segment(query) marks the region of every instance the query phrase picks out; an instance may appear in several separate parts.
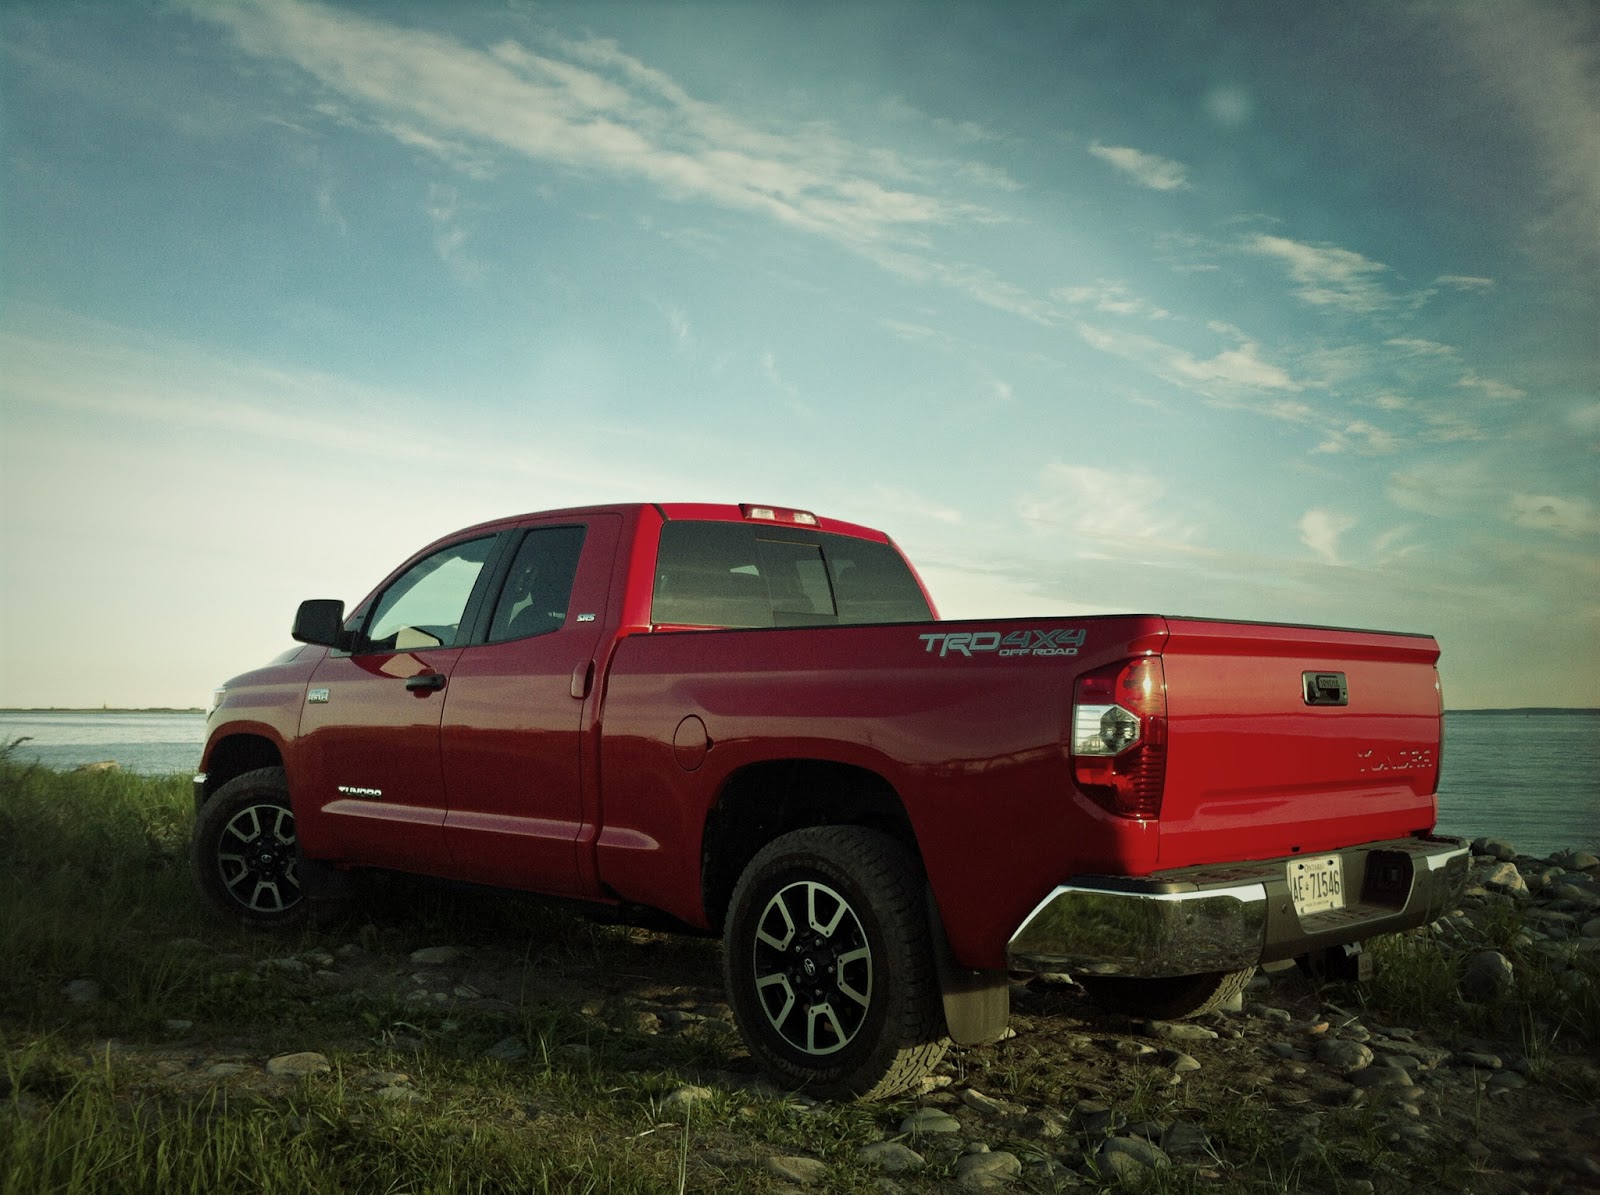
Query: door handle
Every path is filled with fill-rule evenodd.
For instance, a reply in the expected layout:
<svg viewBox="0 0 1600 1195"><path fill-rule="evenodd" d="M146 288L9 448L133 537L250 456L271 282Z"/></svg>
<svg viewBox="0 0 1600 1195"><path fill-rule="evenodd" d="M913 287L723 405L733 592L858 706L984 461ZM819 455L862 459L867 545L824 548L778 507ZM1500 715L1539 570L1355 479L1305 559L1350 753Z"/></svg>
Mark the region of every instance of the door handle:
<svg viewBox="0 0 1600 1195"><path fill-rule="evenodd" d="M446 682L446 676L441 673L429 673L410 677L405 682L405 688L409 691L434 691L442 689Z"/></svg>
<svg viewBox="0 0 1600 1195"><path fill-rule="evenodd" d="M594 675L594 661L590 660L579 664L574 669L571 679L570 694L574 699L583 700L588 696Z"/></svg>

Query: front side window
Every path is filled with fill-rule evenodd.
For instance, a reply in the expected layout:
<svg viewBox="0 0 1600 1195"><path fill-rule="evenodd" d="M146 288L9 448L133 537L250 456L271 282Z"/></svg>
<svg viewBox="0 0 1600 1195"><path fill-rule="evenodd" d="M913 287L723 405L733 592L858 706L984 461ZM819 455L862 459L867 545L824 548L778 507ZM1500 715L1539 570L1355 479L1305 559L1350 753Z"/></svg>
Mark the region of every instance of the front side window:
<svg viewBox="0 0 1600 1195"><path fill-rule="evenodd" d="M495 539L491 536L449 546L417 562L378 597L358 650L364 652L405 651L454 645L471 594Z"/></svg>
<svg viewBox="0 0 1600 1195"><path fill-rule="evenodd" d="M925 621L932 618L927 602L903 558L889 545L830 533L732 523L681 521L662 527L651 620L658 624L719 627L757 627Z"/></svg>

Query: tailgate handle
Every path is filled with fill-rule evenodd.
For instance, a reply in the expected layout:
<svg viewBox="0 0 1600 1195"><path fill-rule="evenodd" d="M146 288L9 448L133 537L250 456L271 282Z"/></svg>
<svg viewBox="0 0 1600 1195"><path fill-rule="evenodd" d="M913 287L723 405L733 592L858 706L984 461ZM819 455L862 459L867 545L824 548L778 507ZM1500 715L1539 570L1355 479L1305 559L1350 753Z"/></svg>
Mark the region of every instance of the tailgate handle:
<svg viewBox="0 0 1600 1195"><path fill-rule="evenodd" d="M1346 675L1342 672L1323 672L1307 671L1302 673L1304 700L1308 706L1348 706L1348 685Z"/></svg>

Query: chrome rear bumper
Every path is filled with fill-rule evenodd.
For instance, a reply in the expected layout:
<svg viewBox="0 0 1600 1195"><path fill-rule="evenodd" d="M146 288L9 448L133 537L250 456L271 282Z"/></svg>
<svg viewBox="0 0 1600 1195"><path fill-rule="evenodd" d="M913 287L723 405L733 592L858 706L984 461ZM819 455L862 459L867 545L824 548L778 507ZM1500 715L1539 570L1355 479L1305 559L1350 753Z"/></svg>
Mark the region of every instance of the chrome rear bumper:
<svg viewBox="0 0 1600 1195"><path fill-rule="evenodd" d="M1343 859L1345 885L1352 898L1344 908L1297 917L1288 891L1287 868L1299 856L1248 863L1187 868L1142 877L1078 876L1055 888L1022 923L1007 945L1007 964L1013 970L1158 977L1235 970L1421 925L1437 918L1456 901L1465 882L1469 849L1458 839L1431 836L1379 842L1332 852Z"/></svg>

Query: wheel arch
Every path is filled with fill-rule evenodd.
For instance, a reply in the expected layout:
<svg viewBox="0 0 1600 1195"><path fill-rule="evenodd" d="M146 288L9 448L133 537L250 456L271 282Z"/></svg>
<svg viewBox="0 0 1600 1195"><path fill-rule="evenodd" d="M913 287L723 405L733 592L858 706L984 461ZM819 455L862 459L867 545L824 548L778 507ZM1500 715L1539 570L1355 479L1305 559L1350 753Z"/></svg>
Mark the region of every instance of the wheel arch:
<svg viewBox="0 0 1600 1195"><path fill-rule="evenodd" d="M912 824L899 794L884 777L864 767L825 760L798 758L753 763L732 774L725 782L714 805L707 813L702 835L701 877L703 908L712 931L721 932L736 883L757 852L780 835L810 826L849 825L879 830L902 844L920 868L922 861Z"/></svg>
<svg viewBox="0 0 1600 1195"><path fill-rule="evenodd" d="M223 785L238 776L261 768L284 767L284 760L277 744L266 736L252 733L236 733L216 741L208 753L204 782L200 787L201 805Z"/></svg>

